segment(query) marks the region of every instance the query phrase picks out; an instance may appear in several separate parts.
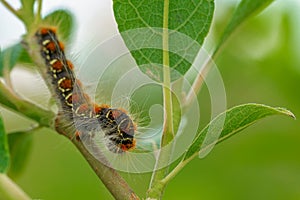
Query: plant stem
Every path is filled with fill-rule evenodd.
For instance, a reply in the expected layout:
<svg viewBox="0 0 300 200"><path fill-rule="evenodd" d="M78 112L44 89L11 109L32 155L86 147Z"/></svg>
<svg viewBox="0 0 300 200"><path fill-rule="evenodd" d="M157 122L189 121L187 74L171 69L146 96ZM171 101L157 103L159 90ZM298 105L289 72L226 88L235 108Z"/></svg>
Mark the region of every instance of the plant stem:
<svg viewBox="0 0 300 200"><path fill-rule="evenodd" d="M42 5L42 0L37 0L38 8L37 7L37 12L35 16L35 24L38 24L41 19L41 15Z"/></svg>
<svg viewBox="0 0 300 200"><path fill-rule="evenodd" d="M29 196L17 185L6 175L4 174L0 174L0 199L11 200L30 200Z"/></svg>
<svg viewBox="0 0 300 200"><path fill-rule="evenodd" d="M171 89L171 75L170 71L169 50L169 33L168 29L169 7L169 0L165 0L164 3L163 31L163 89L164 111L164 120L162 137L161 144L161 149L162 149L171 142L174 137L173 116L172 94ZM149 190L147 195L149 199L150 198L160 199L163 193L165 186L160 184L161 181L165 176L168 172L169 168L164 166L169 161L172 150L172 148L165 148L164 151L160 150L152 177Z"/></svg>
<svg viewBox="0 0 300 200"><path fill-rule="evenodd" d="M0 1L4 6L5 7L18 18L22 21L23 21L22 17L18 11L14 9L11 5L4 0L0 0Z"/></svg>
<svg viewBox="0 0 300 200"><path fill-rule="evenodd" d="M166 185L181 171L191 160L195 158L196 155L199 155L195 153L194 155L189 158L185 160L182 160L170 173L161 180L160 180L158 184L156 184L152 190L155 191L161 190L161 188L165 188Z"/></svg>
<svg viewBox="0 0 300 200"><path fill-rule="evenodd" d="M204 82L205 78L209 72L213 63L213 57L209 57L206 61L202 69L198 74L195 80L194 81L192 86L190 90L185 99L184 106L185 107L186 107L192 103L202 87L202 86Z"/></svg>
<svg viewBox="0 0 300 200"><path fill-rule="evenodd" d="M105 155L102 156L100 151L97 151L97 156L101 155L101 162L92 155L89 152L85 147L81 141L76 140L73 133L71 135L69 134L66 135L77 148L81 153L87 161L96 174L113 196L115 199L120 200L139 200L139 198L129 186L124 179L120 176L118 172L111 167L110 167L108 162L104 156Z"/></svg>
<svg viewBox="0 0 300 200"><path fill-rule="evenodd" d="M168 49L169 45L169 36L168 29L164 28L163 33L163 74L164 78L163 89L164 110L165 108L164 117L163 133L162 142L162 147L167 144L172 140L174 136L173 127L173 115L172 102L171 81L170 67L169 58L169 53ZM165 10L164 12L168 12L167 8L168 9L168 0L166 0L165 3ZM166 18L165 21L169 21ZM164 25L164 27L167 27L167 25Z"/></svg>
<svg viewBox="0 0 300 200"><path fill-rule="evenodd" d="M202 86L205 78L211 69L211 67L214 63L214 60L216 60L223 49L226 43L226 40L222 41L224 40L222 39L218 46L214 49L213 53L207 59L203 66L201 71L200 71L195 79L191 88L185 99L184 106L185 107L189 106L195 99L195 98L201 89Z"/></svg>
<svg viewBox="0 0 300 200"><path fill-rule="evenodd" d="M198 93L203 85L205 76L207 75L210 70L213 63L213 58L209 57L206 61L201 71L197 76L185 100L184 104L184 108L194 101L197 96ZM186 160L181 161L167 176L159 176L161 177L151 189L149 193L153 191L155 195L159 192L162 192L170 180L171 180L182 170L184 166L192 160L196 155L192 156ZM214 54L213 57L216 55L218 54Z"/></svg>
<svg viewBox="0 0 300 200"><path fill-rule="evenodd" d="M37 106L36 105L22 99L17 96L6 87L3 82L0 82L0 104L23 115L38 122L41 126L44 126L49 127L53 125L53 121L54 115L55 114L50 111L45 110Z"/></svg>
<svg viewBox="0 0 300 200"><path fill-rule="evenodd" d="M165 178L161 180L161 184L164 185L165 185L177 175L186 165L187 164L193 159L194 159L195 156L193 156L189 158L180 162Z"/></svg>

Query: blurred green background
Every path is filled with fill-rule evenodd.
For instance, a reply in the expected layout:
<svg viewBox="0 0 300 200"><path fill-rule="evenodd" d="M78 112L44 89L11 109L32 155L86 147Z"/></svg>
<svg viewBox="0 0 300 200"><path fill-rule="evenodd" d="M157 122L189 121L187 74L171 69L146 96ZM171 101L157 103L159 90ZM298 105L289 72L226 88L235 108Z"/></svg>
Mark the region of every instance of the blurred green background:
<svg viewBox="0 0 300 200"><path fill-rule="evenodd" d="M264 200L268 199L277 200L283 199L296 200L300 199L300 120L292 120L286 117L270 117L245 130L215 147L211 153L203 159L195 159L168 185L163 199L170 199L245 200ZM251 102L262 103L267 105L285 107L291 110L296 116L300 117L300 94L299 90L300 80L300 37L300 27L299 2L279 0L257 17L250 19L233 36L216 62L222 75L226 89L228 107ZM31 152L22 173L15 177L16 182L32 197L36 199L54 200L77 199L113 199L80 154L67 139L49 130L43 129L33 134L33 142ZM218 38L231 15L236 2L226 3L217 0L216 4L217 10L209 41ZM124 176L139 195L143 197L150 181L150 174L125 174ZM6 119L8 129L18 128L15 121L10 121L15 118L11 116ZM206 104L201 103L202 116L211 109ZM199 96L207 95L205 88Z"/></svg>

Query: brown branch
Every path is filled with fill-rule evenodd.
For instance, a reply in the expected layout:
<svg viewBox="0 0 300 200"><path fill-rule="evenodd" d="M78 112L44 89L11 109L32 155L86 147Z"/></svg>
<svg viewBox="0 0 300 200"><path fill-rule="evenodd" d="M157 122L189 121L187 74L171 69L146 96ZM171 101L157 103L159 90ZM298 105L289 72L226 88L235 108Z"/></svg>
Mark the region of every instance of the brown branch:
<svg viewBox="0 0 300 200"><path fill-rule="evenodd" d="M112 168L107 160L101 151L97 148L97 157L101 159L101 162L91 154L86 148L82 141L74 136L74 132L75 128L70 126L67 131L63 127L70 122L64 118L60 118L56 120L56 131L68 138L77 148L87 161L93 170L106 187L114 197L115 199L124 200L138 200L139 198L125 181L116 170Z"/></svg>

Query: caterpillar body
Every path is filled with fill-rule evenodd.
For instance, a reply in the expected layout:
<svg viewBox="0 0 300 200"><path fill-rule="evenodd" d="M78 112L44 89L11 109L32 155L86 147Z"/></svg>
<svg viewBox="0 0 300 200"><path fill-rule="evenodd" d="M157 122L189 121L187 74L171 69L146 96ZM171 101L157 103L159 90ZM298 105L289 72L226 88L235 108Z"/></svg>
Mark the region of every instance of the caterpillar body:
<svg viewBox="0 0 300 200"><path fill-rule="evenodd" d="M34 34L40 47L40 53L47 67L47 72L51 80L50 85L57 95L57 100L61 105L62 109L67 113L72 113L68 116L76 121L77 121L78 126L76 126L77 132L84 135L87 132L97 132L102 131L106 140L106 145L110 151L117 153L124 152L135 148L135 140L134 136L135 130L135 125L125 110L122 109L112 108L107 105L100 105L93 103L83 91L80 81L76 79L73 69L73 63L67 59L64 52L64 45L58 39L56 33L56 29L52 28L42 27Z"/></svg>

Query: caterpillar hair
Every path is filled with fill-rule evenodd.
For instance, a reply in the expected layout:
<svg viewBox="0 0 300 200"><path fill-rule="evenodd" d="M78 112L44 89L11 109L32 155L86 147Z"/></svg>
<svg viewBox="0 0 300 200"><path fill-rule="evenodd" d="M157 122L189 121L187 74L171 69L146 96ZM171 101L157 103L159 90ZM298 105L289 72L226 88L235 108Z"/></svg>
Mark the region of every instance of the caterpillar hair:
<svg viewBox="0 0 300 200"><path fill-rule="evenodd" d="M107 105L99 105L92 102L84 91L79 80L77 80L73 70L74 66L65 56L63 43L59 41L56 33L56 29L52 28L42 27L35 34L36 39L40 48L40 54L47 68L46 72L48 77L48 85L55 94L55 98L59 104L59 109L75 122L76 133L82 136L94 134L102 131L107 142L106 145L110 151L118 153L124 152L135 148L135 140L134 135L136 128L134 123L126 111L122 109L112 108Z"/></svg>

